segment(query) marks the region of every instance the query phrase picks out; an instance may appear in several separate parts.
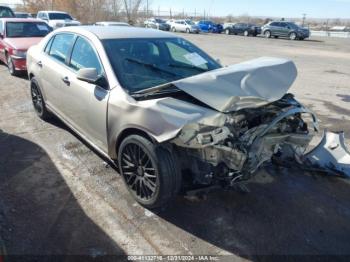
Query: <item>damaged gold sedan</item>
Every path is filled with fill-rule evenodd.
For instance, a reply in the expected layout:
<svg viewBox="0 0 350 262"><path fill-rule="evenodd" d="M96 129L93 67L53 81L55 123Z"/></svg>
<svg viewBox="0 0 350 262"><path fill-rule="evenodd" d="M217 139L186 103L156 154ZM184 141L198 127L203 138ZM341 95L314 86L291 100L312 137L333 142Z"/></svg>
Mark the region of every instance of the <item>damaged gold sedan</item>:
<svg viewBox="0 0 350 262"><path fill-rule="evenodd" d="M33 104L37 113L43 120L54 114L97 150L117 164L129 190L139 203L149 208L165 205L181 191L190 188L204 188L216 185L231 187L250 179L263 164L272 160L276 163L291 161L296 165L305 166L339 175L349 176L350 155L340 134L327 133L322 143L310 153L304 154L318 128L316 116L297 101L288 91L297 77L297 69L293 62L286 59L262 58L231 66L223 67L203 51L186 40L169 33L130 27L124 28L71 27L57 30L49 35L39 44L28 51L27 66L30 79Z"/></svg>

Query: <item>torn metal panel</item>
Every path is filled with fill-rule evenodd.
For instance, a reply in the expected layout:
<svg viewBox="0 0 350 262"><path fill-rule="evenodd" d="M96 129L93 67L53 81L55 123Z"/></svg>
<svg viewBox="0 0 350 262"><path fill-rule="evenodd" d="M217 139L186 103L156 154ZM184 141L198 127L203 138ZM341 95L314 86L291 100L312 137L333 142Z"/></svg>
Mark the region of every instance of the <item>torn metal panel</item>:
<svg viewBox="0 0 350 262"><path fill-rule="evenodd" d="M287 93L297 76L297 70L295 64L291 61L286 59L268 58L261 58L211 71L198 75L173 82L176 87L194 97L200 101L221 112L231 112L246 108L256 108L281 99Z"/></svg>
<svg viewBox="0 0 350 262"><path fill-rule="evenodd" d="M304 161L311 164L313 166L322 168L328 170L333 173L337 173L346 177L350 179L350 152L345 143L344 132L337 133L325 131L322 139L319 145L312 150L311 152L304 156Z"/></svg>

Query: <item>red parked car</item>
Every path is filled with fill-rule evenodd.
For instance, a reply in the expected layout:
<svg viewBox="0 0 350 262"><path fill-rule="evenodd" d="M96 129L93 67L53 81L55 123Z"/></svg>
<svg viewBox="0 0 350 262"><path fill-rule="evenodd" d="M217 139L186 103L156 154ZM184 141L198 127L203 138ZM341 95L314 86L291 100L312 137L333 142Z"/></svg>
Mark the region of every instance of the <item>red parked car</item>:
<svg viewBox="0 0 350 262"><path fill-rule="evenodd" d="M22 71L26 71L26 55L27 51L31 46L36 44L41 41L42 38L52 31L51 27L46 23L40 20L34 19L5 18L4 18L0 19L0 60L6 64L11 75L16 75Z"/></svg>

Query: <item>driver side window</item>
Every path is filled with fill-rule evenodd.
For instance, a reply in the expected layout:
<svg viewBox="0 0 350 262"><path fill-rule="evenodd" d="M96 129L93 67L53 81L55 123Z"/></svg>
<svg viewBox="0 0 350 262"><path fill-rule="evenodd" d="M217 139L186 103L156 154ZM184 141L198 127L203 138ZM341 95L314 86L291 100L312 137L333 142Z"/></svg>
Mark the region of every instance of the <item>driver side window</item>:
<svg viewBox="0 0 350 262"><path fill-rule="evenodd" d="M102 75L102 67L99 59L94 49L88 41L81 37L78 37L74 46L69 64L69 67L76 71L77 71L84 68L95 68L100 76L101 73Z"/></svg>

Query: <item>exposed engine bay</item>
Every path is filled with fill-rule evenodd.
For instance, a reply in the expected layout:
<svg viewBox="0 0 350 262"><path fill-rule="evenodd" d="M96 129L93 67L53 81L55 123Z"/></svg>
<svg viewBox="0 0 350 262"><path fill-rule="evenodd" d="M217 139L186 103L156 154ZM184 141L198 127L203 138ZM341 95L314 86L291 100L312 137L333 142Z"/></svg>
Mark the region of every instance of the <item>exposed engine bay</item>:
<svg viewBox="0 0 350 262"><path fill-rule="evenodd" d="M185 127L181 132L177 138L172 141L178 148L185 149L179 155L183 167L190 169L197 169L192 171L197 174L197 180L201 183L206 183L211 182L209 178L224 177L228 179L233 179L240 175L240 180L244 180L249 179L262 164L271 160L273 156L280 156L283 154L299 154L305 152L313 136L312 132L318 130L317 120L313 113L305 108L294 99L292 95L286 94L281 100L256 109L246 109L231 113L228 113L225 125L221 127L212 127L193 124ZM311 123L306 122L303 118L307 114L311 119ZM197 165L192 163L199 162Z"/></svg>

